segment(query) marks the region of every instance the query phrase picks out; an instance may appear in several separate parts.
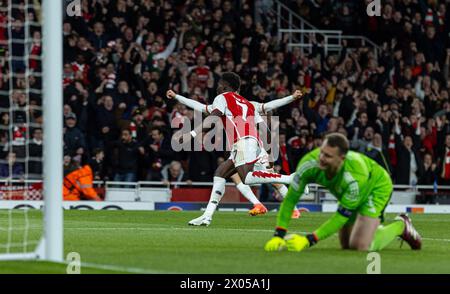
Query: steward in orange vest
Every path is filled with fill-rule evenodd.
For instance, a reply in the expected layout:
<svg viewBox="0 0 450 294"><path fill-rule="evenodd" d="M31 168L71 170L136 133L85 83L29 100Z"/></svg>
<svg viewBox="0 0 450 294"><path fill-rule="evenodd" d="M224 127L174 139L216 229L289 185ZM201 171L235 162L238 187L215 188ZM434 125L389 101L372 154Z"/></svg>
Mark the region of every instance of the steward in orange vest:
<svg viewBox="0 0 450 294"><path fill-rule="evenodd" d="M66 201L93 200L94 201L102 201L93 187L93 173L91 167L88 165L84 165L84 166L74 170L69 173L64 177L63 184L63 198Z"/></svg>

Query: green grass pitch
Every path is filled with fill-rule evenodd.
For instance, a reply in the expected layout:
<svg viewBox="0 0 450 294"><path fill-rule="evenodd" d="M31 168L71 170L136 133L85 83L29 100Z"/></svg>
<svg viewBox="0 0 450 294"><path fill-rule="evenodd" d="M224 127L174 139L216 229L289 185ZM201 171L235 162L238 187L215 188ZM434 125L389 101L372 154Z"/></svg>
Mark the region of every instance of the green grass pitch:
<svg viewBox="0 0 450 294"><path fill-rule="evenodd" d="M81 273L249 273L357 273L364 274L369 263L366 253L340 250L337 236L333 236L314 247L300 253L286 252L267 253L263 249L263 244L271 237L276 220L276 213L271 213L262 216L252 217L243 212L217 212L210 227L188 227L187 222L191 219L198 216L200 212L147 211L65 211L64 235L65 245L65 253L78 252L81 256L82 267ZM395 241L387 248L381 252L381 273L450 273L450 215L412 214L414 224L424 238L422 251L412 251L406 243L400 248L400 241ZM32 261L1 261L0 266L0 273L65 273L67 265ZM331 215L324 213L305 213L301 219L291 221L290 232L311 232ZM5 244L7 232L5 228L6 221L4 212L0 216L0 244ZM41 220L40 212L32 211L29 215L29 223L35 224ZM36 238L41 233L35 229L30 232L29 239ZM17 226L23 225L20 214L14 216ZM13 239L18 240L23 232L19 230L13 234ZM387 218L387 222L393 219L394 215L390 214Z"/></svg>

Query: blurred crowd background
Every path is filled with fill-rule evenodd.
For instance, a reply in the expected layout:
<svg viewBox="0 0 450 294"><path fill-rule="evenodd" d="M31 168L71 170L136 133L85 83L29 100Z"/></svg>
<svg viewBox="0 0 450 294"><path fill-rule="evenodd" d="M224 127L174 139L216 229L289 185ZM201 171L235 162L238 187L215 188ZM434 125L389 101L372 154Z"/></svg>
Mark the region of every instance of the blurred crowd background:
<svg viewBox="0 0 450 294"><path fill-rule="evenodd" d="M403 0L382 1L381 17L370 17L365 13L368 1L330 0L310 0L282 1L294 11L320 29L341 29L347 34L365 35L379 45L381 50L378 56L367 46L351 51L344 42L340 54L325 54L321 38L312 34L308 36L313 45L311 53L287 46L288 37L278 39L276 23L270 11L273 1L201 0L196 1L104 0L82 0L82 17L66 17L64 21L64 161L66 173L86 163L90 164L97 180L211 181L216 167L227 156L222 152L173 152L170 142L173 131L169 123L174 119L192 119L193 111L164 97L168 89L206 104L212 103L220 73L234 70L242 79L241 94L249 100L263 103L289 95L296 89L301 89L305 94L303 99L271 113L280 117L280 155L274 166L277 171L287 174L294 172L297 162L305 153L318 146L327 132L341 132L349 138L352 148L371 157L388 170L396 184L450 184L450 36L449 1ZM0 93L13 93L0 96L1 123L0 130L0 177L10 176L12 164L14 175L21 176L26 171L19 158L41 156L42 130L37 126L42 120L40 89L41 85L40 71L41 33L38 29L26 31L23 23L28 20L40 21L34 7L13 10L12 30L7 30L8 14L0 9ZM8 63L8 38L21 38L28 33L33 44L13 46L13 56L25 56L27 60ZM39 175L42 167L38 160L28 162L27 173ZM13 81L9 81L9 71L15 72Z"/></svg>

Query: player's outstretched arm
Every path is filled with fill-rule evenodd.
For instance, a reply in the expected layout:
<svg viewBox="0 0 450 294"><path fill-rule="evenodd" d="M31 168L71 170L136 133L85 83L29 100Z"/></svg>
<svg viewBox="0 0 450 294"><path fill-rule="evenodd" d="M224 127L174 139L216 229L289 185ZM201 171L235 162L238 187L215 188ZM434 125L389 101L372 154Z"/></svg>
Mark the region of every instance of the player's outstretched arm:
<svg viewBox="0 0 450 294"><path fill-rule="evenodd" d="M314 231L315 241L323 240L336 233L347 223L352 212L347 209L340 206L335 214L318 228L318 229Z"/></svg>
<svg viewBox="0 0 450 294"><path fill-rule="evenodd" d="M225 99L222 95L218 95L214 100L214 101L211 107L212 110L209 116L210 118L209 125L211 126L207 127L203 127L203 122L201 125L195 126L194 130L187 134L184 134L182 139L184 143L185 142L191 137L195 138L198 134L202 133L206 133L213 128L213 125L217 125L221 121L221 117L224 115L226 107L226 103ZM168 92L167 94L173 97L174 93L170 93ZM179 95L174 95L177 96Z"/></svg>
<svg viewBox="0 0 450 294"><path fill-rule="evenodd" d="M302 98L303 94L300 90L296 90L293 94L286 97L274 100L263 104L262 108L264 112L268 112L278 108L286 105L296 100Z"/></svg>
<svg viewBox="0 0 450 294"><path fill-rule="evenodd" d="M318 241L323 240L336 233L346 224L354 212L354 209L358 202L351 201L347 201L347 198L354 199L358 197L357 189L353 189L349 188L344 192L344 196L341 198L339 206L336 213L316 230L311 234L306 235L306 237L299 236L295 238L292 238L286 241L286 246L288 250L295 251L300 251L313 245L317 243Z"/></svg>
<svg viewBox="0 0 450 294"><path fill-rule="evenodd" d="M316 230L311 234L304 236L294 235L287 238L286 242L286 246L289 251L301 251L306 248L310 247L320 241L325 239L334 234L339 232L345 225L354 212L354 211L345 207L341 203L338 208L337 212L329 219L324 223Z"/></svg>
<svg viewBox="0 0 450 294"><path fill-rule="evenodd" d="M196 111L199 111L204 113L208 113L207 107L208 106L192 99L190 99L181 95L177 94L172 90L168 90L166 94L167 98L170 99L175 99L179 102Z"/></svg>

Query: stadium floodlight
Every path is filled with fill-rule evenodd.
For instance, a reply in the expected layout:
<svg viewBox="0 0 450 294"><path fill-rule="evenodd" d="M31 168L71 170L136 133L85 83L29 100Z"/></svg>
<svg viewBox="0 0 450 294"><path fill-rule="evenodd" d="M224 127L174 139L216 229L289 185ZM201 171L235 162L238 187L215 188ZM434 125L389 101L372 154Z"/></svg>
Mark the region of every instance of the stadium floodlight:
<svg viewBox="0 0 450 294"><path fill-rule="evenodd" d="M18 127L15 113L16 109L15 92L17 88L17 79L24 79L25 86L19 90L21 95L25 96L26 102L24 107L25 119L20 122L23 129L23 153L21 158L17 158L17 162L23 165L23 175L20 179L14 178L13 166L10 162L2 163L8 165L10 171L7 179L3 178L4 186L13 187L2 194L10 194L19 190L24 193L28 190L27 182L36 177L30 177L29 166L32 159L29 153L30 135L32 129L43 128L42 163L44 214L43 236L38 236L37 241L29 240L33 234L30 230L37 227L33 222L43 222L37 217L29 217L27 209L19 211L14 209L0 210L0 216L7 216L0 219L0 236L5 234L5 238L0 238L0 260L41 259L58 262L63 262L63 211L62 207L63 155L63 132L62 103L63 99L62 78L62 60L63 56L62 47L62 25L63 1L42 0L42 7L39 0L8 0L8 6L0 8L0 12L7 12L6 30L7 34L7 55L3 56L9 67L7 76L9 83L7 94L9 98L9 125L5 127L5 135L8 139L6 148L8 153L13 153L15 132ZM30 33L30 28L34 28L34 33L42 28L42 75L37 68L29 67L33 60L41 60L41 57L31 50L33 43L33 37ZM37 122L30 119L31 106L30 101L30 92L38 95L42 94L42 106L33 104L33 110L43 111L43 123ZM30 89L30 80L39 80L42 76L42 89ZM35 13L37 19L30 19L30 10ZM22 200L31 198L22 194ZM37 244L36 248L29 248L31 244ZM13 185L21 185L22 188L18 189ZM0 112L6 111L0 107Z"/></svg>

